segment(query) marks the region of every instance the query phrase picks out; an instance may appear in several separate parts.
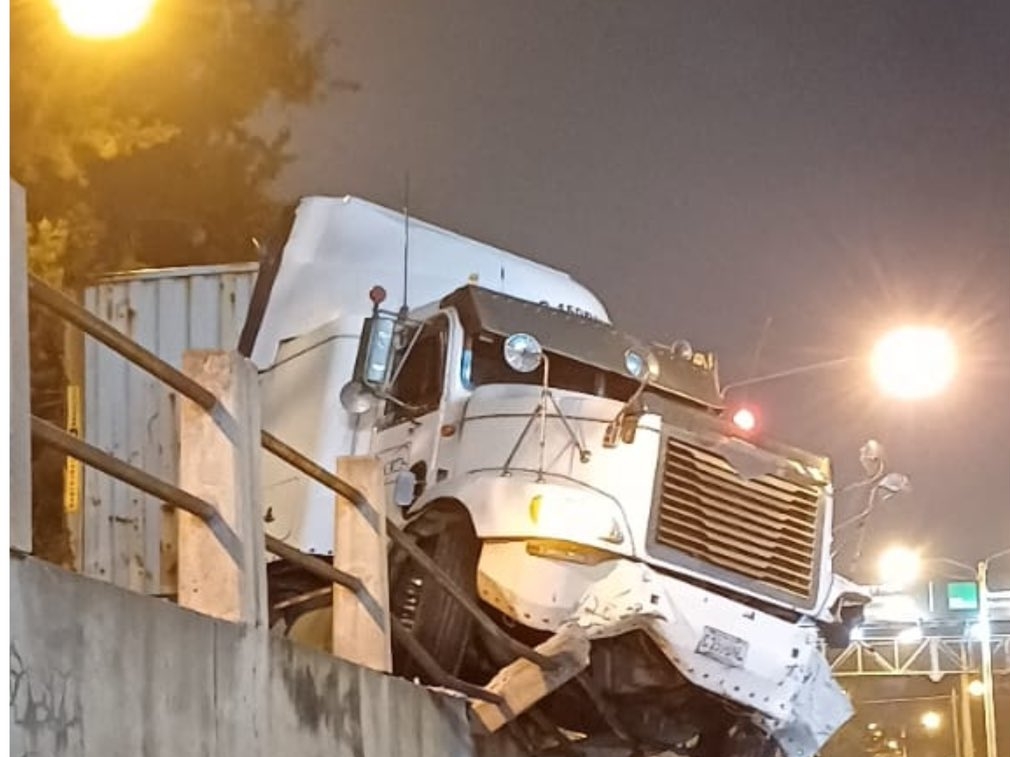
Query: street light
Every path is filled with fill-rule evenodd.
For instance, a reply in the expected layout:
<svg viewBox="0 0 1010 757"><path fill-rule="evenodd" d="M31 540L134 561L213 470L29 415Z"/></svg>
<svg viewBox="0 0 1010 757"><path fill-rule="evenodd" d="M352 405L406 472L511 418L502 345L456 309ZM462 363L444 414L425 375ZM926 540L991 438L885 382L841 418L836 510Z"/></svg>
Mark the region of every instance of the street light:
<svg viewBox="0 0 1010 757"><path fill-rule="evenodd" d="M156 0L53 0L61 20L70 32L76 36L91 39L112 39L125 36L138 30L147 20Z"/></svg>
<svg viewBox="0 0 1010 757"><path fill-rule="evenodd" d="M921 557L917 551L903 546L894 546L884 551L878 560L878 570L880 583L886 587L903 588L911 584L918 578L921 571Z"/></svg>
<svg viewBox="0 0 1010 757"><path fill-rule="evenodd" d="M952 341L946 331L931 327L903 327L890 332L883 336L874 347L871 358L871 371L878 385L885 394L901 399L918 399L938 394L948 385L956 370L956 352Z"/></svg>
<svg viewBox="0 0 1010 757"><path fill-rule="evenodd" d="M928 732L937 731L940 727L942 723L942 717L938 712L931 710L923 713L920 719L921 724Z"/></svg>

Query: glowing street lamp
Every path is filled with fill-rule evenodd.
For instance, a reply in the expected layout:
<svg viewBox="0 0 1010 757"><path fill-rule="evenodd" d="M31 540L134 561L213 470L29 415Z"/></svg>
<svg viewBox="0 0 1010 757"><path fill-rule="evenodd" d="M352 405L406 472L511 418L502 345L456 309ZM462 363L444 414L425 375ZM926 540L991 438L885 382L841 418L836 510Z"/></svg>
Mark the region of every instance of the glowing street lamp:
<svg viewBox="0 0 1010 757"><path fill-rule="evenodd" d="M957 365L956 351L948 333L941 329L930 327L903 327L887 333L876 343L871 356L871 372L878 386L884 394L900 399L919 399L936 395L945 389L953 377Z"/></svg>
<svg viewBox="0 0 1010 757"><path fill-rule="evenodd" d="M53 0L62 22L71 33L79 37L91 39L112 39L125 36L138 30L147 20L156 0Z"/></svg>
<svg viewBox="0 0 1010 757"><path fill-rule="evenodd" d="M931 710L923 713L920 719L921 725L928 731L937 731L940 727L942 723L942 716L937 712Z"/></svg>
<svg viewBox="0 0 1010 757"><path fill-rule="evenodd" d="M914 582L919 576L921 572L922 561L918 551L902 546L895 546L886 550L881 556L878 563L878 570L880 583L885 586L899 588L906 587Z"/></svg>

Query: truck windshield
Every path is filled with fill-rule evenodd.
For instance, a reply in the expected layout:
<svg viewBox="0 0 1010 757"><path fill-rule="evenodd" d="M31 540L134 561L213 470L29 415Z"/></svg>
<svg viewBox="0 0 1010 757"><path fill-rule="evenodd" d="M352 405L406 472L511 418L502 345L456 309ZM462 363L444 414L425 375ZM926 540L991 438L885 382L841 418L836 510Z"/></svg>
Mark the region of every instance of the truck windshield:
<svg viewBox="0 0 1010 757"><path fill-rule="evenodd" d="M465 386L472 389L486 384L520 384L541 385L543 381L543 367L529 373L520 373L508 367L503 356L503 338L495 334L481 333L473 336L468 336L462 362L462 379ZM638 383L633 379L608 372L569 357L547 352L550 365L549 385L553 388L613 399L625 402L635 391Z"/></svg>

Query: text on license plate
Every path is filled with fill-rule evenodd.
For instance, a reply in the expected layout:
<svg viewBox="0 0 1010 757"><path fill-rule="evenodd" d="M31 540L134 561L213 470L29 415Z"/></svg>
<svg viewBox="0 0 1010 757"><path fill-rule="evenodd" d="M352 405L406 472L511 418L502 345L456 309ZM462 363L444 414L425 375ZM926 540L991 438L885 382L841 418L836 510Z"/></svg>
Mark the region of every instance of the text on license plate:
<svg viewBox="0 0 1010 757"><path fill-rule="evenodd" d="M743 667L748 649L747 641L712 627L704 626L702 637L696 649L698 653L711 658L728 666L735 667Z"/></svg>

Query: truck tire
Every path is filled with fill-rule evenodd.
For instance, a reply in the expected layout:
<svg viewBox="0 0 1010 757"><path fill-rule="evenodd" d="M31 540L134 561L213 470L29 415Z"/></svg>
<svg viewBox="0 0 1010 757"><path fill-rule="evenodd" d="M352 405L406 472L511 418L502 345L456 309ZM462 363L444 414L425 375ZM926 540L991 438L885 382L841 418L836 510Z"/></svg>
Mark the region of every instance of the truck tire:
<svg viewBox="0 0 1010 757"><path fill-rule="evenodd" d="M404 553L394 550L390 568L390 610L434 658L445 671L454 675L459 674L471 638L472 622L468 613L424 571ZM480 545L468 514L458 503L435 504L416 520L407 525L405 531L416 538L418 545L467 593L476 599L476 576ZM394 647L394 667L399 674L424 680L426 676L404 650Z"/></svg>

